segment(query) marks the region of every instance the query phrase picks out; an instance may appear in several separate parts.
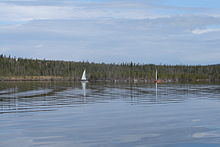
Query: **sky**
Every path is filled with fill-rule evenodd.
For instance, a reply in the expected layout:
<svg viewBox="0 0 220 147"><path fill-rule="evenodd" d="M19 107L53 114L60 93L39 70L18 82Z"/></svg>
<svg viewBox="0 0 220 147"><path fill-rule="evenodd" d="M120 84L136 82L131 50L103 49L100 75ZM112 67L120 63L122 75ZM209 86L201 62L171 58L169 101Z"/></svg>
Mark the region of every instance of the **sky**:
<svg viewBox="0 0 220 147"><path fill-rule="evenodd" d="M0 0L0 54L2 54L25 58L74 61L85 61L101 63L112 63L133 62L143 64L170 64L174 65L179 64L197 65L220 64L220 0Z"/></svg>

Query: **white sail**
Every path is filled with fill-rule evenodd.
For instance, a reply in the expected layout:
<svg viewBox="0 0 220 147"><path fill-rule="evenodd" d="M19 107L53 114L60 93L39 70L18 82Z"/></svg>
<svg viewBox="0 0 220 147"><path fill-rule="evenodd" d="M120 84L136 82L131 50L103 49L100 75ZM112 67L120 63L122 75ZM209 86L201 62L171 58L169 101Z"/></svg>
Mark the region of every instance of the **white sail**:
<svg viewBox="0 0 220 147"><path fill-rule="evenodd" d="M158 74L156 69L156 80L158 80Z"/></svg>
<svg viewBox="0 0 220 147"><path fill-rule="evenodd" d="M86 78L86 70L83 71L85 72L83 72L81 80L84 81L88 80Z"/></svg>

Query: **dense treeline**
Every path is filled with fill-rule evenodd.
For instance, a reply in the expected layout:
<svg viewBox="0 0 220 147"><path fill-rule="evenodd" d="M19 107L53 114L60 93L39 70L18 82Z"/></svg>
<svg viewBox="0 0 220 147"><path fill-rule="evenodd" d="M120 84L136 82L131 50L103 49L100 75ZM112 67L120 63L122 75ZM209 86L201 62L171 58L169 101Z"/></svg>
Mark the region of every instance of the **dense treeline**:
<svg viewBox="0 0 220 147"><path fill-rule="evenodd" d="M1 79L6 79L12 77L27 77L46 76L55 78L58 77L63 79L76 80L80 80L83 70L86 69L88 74L87 73L88 80L105 80L136 81L145 81L152 82L155 78L155 71L157 68L159 75L159 79L169 82L184 82L203 81L207 81L211 82L216 81L220 81L220 65L198 66L172 65L152 65L154 64L141 65L133 63L111 64L101 64L85 62L79 62L57 61L48 60L28 59L7 57L3 55L0 55L0 75Z"/></svg>

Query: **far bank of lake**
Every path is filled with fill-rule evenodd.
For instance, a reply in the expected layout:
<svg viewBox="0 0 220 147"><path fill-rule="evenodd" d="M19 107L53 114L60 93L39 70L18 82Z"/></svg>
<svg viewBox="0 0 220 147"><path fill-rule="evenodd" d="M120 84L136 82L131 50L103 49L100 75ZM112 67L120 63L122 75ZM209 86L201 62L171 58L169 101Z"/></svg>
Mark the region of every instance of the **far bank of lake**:
<svg viewBox="0 0 220 147"><path fill-rule="evenodd" d="M48 81L59 80L80 81L82 76L83 71L87 70L87 79L91 81L104 81L137 82L146 82L150 83L156 79L161 80L166 83L173 82L181 82L185 83L196 82L220 82L220 65L165 65L143 64L139 64L131 62L129 63L112 64L84 62L64 61L43 60L33 59L13 58L0 55L0 80L9 81Z"/></svg>

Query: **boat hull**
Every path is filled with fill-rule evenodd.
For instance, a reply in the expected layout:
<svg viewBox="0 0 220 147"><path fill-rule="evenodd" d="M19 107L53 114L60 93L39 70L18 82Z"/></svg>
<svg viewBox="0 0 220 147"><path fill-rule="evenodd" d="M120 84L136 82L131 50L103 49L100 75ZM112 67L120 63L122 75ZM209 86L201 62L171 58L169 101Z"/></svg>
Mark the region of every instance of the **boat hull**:
<svg viewBox="0 0 220 147"><path fill-rule="evenodd" d="M154 83L161 83L163 81L159 80L155 80Z"/></svg>

